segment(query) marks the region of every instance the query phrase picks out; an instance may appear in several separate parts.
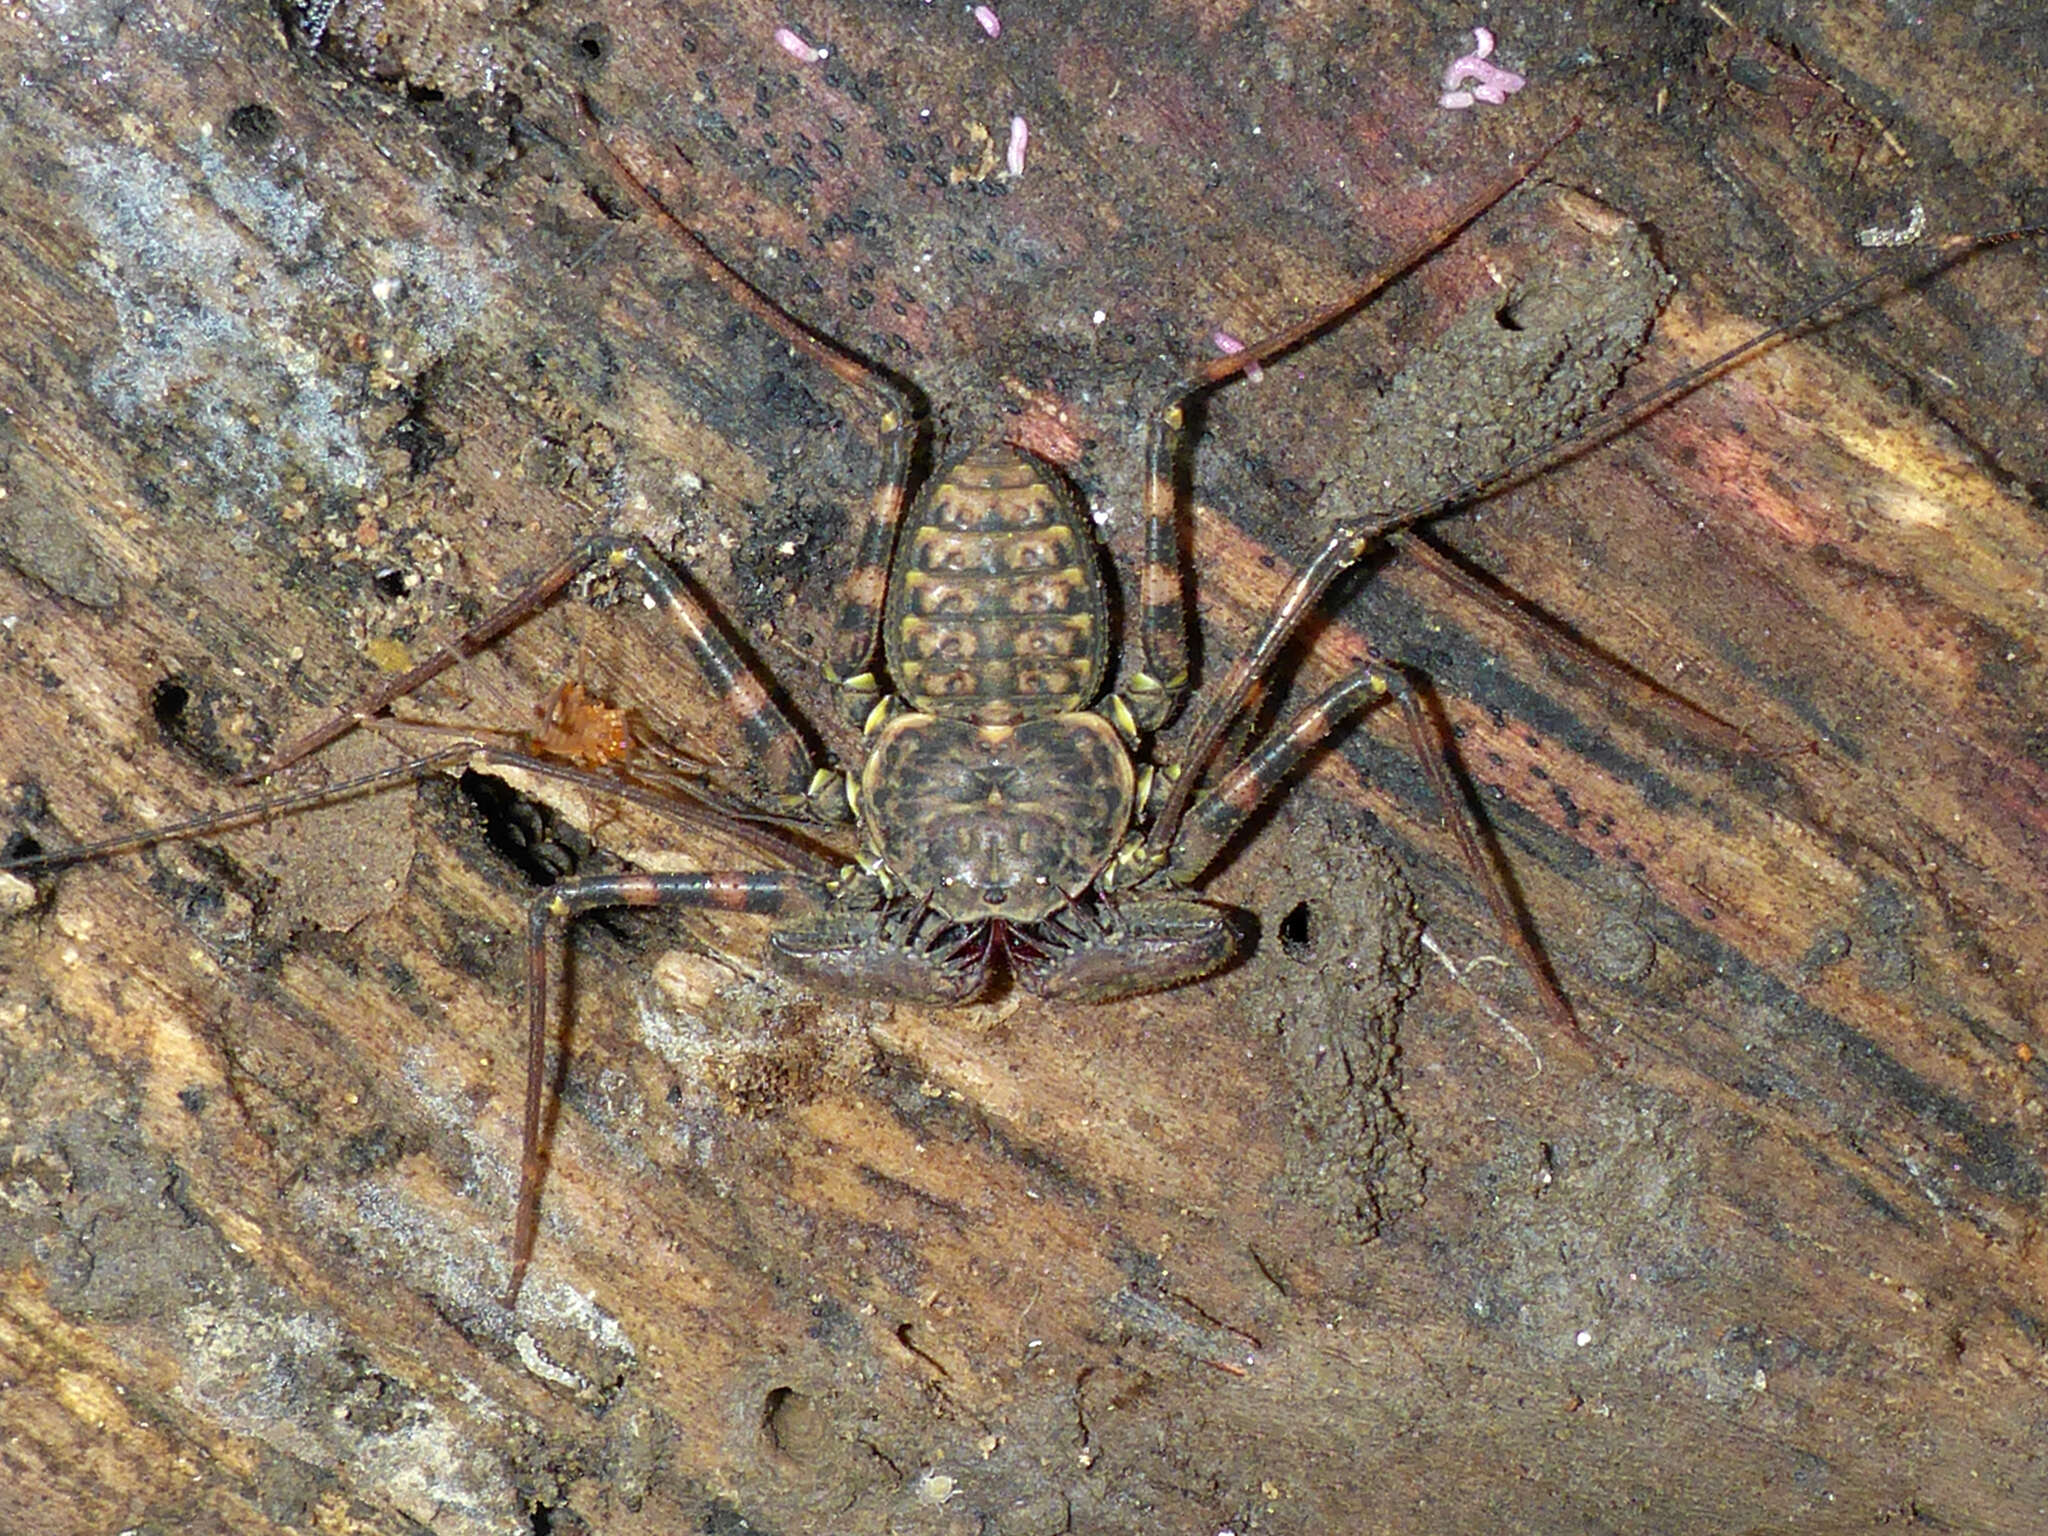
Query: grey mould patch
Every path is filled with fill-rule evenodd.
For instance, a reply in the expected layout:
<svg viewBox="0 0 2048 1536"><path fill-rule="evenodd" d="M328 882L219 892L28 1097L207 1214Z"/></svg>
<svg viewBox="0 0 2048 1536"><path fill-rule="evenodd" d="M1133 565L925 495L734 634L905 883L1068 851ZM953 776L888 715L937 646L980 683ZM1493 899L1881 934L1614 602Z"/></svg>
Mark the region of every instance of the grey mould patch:
<svg viewBox="0 0 2048 1536"><path fill-rule="evenodd" d="M303 0L294 7L299 15L302 34L309 50L320 46L339 0Z"/></svg>
<svg viewBox="0 0 2048 1536"><path fill-rule="evenodd" d="M388 371L405 377L419 372L451 351L459 340L478 329L493 306L503 301L505 286L497 269L478 254L465 228L443 225L446 239L415 238L382 244L371 255L381 277L370 286L386 320L400 322L400 330L382 337L390 352L379 360Z"/></svg>
<svg viewBox="0 0 2048 1536"><path fill-rule="evenodd" d="M319 256L318 240L324 221L324 211L300 193L267 176L250 176L234 168L209 134L202 137L196 151L207 197L217 209L239 222L287 269L298 269Z"/></svg>
<svg viewBox="0 0 2048 1536"><path fill-rule="evenodd" d="M1295 1197L1322 1210L1339 1228L1361 1241L1370 1240L1399 1210L1421 1204L1424 1171L1395 1098L1396 1027L1404 1004L1420 982L1420 925L1411 893L1391 858L1357 833L1314 815L1292 830L1274 903L1262 911L1261 963L1267 983L1256 990L1259 1012L1253 1027L1276 1030L1293 1089L1294 1105L1287 1150L1287 1179Z"/></svg>
<svg viewBox="0 0 2048 1536"><path fill-rule="evenodd" d="M399 378L423 372L485 317L503 285L458 224L445 220L404 241L352 245L348 231L330 229L329 211L291 187L237 170L207 139L195 152L203 181L139 148L103 143L76 152L77 211L99 246L86 274L111 299L117 324L89 380L94 394L129 429L170 439L207 481L194 489L222 517L278 496L289 472L301 473L333 491L360 494L377 475L353 400L366 386L303 339L331 330L337 313L371 328L378 366Z"/></svg>
<svg viewBox="0 0 2048 1536"><path fill-rule="evenodd" d="M523 1503L500 1456L480 1446L474 1427L457 1422L440 1409L366 1367L333 1321L288 1309L280 1294L263 1303L247 1300L186 1308L181 1317L184 1367L178 1395L224 1428L316 1466L342 1469L360 1499L395 1510L444 1536L493 1536L523 1528Z"/></svg>
<svg viewBox="0 0 2048 1536"><path fill-rule="evenodd" d="M212 473L215 510L224 517L252 497L276 496L289 464L341 486L363 487L371 476L371 461L354 423L336 408L337 381L327 375L319 353L295 337L308 327L303 311L317 297L276 263L277 256L304 259L318 222L318 211L275 189L260 196L241 179L225 175L204 192L163 161L128 146L104 144L85 149L73 161L80 192L75 206L100 246L89 273L113 302L117 331L90 378L94 392L115 416L131 429L167 433ZM282 238L282 247L265 253L234 226L242 209L256 214L255 233Z"/></svg>

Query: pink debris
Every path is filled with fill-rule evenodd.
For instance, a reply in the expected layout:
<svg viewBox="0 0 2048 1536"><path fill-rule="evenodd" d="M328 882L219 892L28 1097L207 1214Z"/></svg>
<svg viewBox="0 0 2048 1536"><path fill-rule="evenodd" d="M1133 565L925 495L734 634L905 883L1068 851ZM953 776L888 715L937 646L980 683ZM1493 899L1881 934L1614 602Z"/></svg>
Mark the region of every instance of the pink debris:
<svg viewBox="0 0 2048 1536"><path fill-rule="evenodd" d="M999 38L1001 33L1001 22L995 10L986 4L972 7L973 17L991 39Z"/></svg>
<svg viewBox="0 0 2048 1536"><path fill-rule="evenodd" d="M1028 126L1022 115L1012 117L1006 156L1006 165L1009 175L1013 178L1020 177L1024 172L1026 150L1029 138Z"/></svg>
<svg viewBox="0 0 2048 1536"><path fill-rule="evenodd" d="M785 26L776 28L773 35L776 42L786 53L803 63L815 63L827 57L827 51L814 46L793 30Z"/></svg>
<svg viewBox="0 0 2048 1536"><path fill-rule="evenodd" d="M1224 355L1234 355L1244 351L1244 344L1232 334L1222 330L1216 330L1212 335L1211 341ZM1247 382L1256 384L1263 379L1263 369L1256 361L1246 364L1243 372Z"/></svg>
<svg viewBox="0 0 2048 1536"><path fill-rule="evenodd" d="M1440 107L1455 110L1469 109L1477 102L1499 104L1527 83L1526 78L1488 62L1496 41L1488 28L1474 28L1475 46L1472 52L1455 60L1444 72ZM1464 88L1468 82L1474 82L1469 90Z"/></svg>

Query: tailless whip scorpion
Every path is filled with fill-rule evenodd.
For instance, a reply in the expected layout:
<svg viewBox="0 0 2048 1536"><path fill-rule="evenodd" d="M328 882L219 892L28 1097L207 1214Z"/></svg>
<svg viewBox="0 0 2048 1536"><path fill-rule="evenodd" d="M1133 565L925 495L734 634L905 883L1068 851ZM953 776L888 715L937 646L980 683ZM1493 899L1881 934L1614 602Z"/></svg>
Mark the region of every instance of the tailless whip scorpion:
<svg viewBox="0 0 2048 1536"><path fill-rule="evenodd" d="M1153 763L1147 745L1190 693L1189 608L1177 468L1190 446L1193 402L1336 325L1519 188L1561 141L1493 184L1327 309L1196 367L1169 390L1148 423L1136 658L1116 658L1100 547L1087 509L1058 470L1000 436L953 453L916 484L924 401L914 389L793 315L679 219L609 145L580 96L574 106L580 139L643 217L667 230L703 279L870 408L882 463L821 659L823 674L862 736L860 761L844 768L821 761L769 678L742 657L697 589L646 540L596 532L473 628L275 754L246 784L297 764L508 634L589 573L629 575L664 616L753 752L756 786L746 795L673 774L654 786L615 771L640 749L627 715L575 688L557 693L535 735L495 744L476 734L375 774L132 835L5 862L11 872L41 871L151 844L216 832L457 765L521 767L717 827L776 867L562 878L532 901L526 943L527 1028L521 1169L506 1305L514 1305L534 1248L543 1171L543 1110L566 931L577 915L610 907L662 907L771 916L768 962L786 977L823 992L937 1007L966 1003L1009 981L1045 1001L1090 1005L1180 986L1226 967L1246 942L1238 913L1198 893L1204 874L1303 758L1364 707L1392 701L1498 926L1560 1032L1587 1039L1488 853L1417 692L1395 667L1360 667L1287 716L1247 750L1236 745L1248 706L1331 584L1385 537L1527 474L1573 444L1614 435L1887 274L1875 272L1574 437L1526 454L1481 482L1330 527L1246 648L1202 694L1176 763ZM2013 230L1951 243L1941 259L2034 231ZM835 828L852 844L841 858L820 855Z"/></svg>

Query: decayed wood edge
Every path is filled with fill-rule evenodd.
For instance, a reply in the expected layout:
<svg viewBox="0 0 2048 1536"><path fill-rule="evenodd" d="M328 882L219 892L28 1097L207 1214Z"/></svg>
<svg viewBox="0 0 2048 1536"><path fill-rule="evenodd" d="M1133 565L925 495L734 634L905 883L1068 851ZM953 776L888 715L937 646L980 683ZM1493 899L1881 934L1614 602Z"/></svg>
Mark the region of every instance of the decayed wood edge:
<svg viewBox="0 0 2048 1536"><path fill-rule="evenodd" d="M330 633L342 633L342 625L335 622L341 619L343 614L319 614L319 612L311 612L301 621L309 631L316 631L327 625L335 625ZM1557 907L1538 898L1538 919L1548 928L1554 928L1568 933L1570 928L1544 921L1552 911L1562 911L1569 919L1569 909L1565 907ZM170 1132L170 1124L174 1124L174 1116L166 1115L166 1145L178 1145L178 1138ZM1746 1111L1751 1105L1751 1097L1738 1094L1731 1101L1731 1109L1741 1105ZM137 700L130 698L124 702L129 712L129 717L133 717L133 709ZM1741 1077L1732 1073L1730 1078L1721 1081L1741 1081ZM1698 1087L1697 1081L1692 1081L1692 1077L1687 1078L1689 1087ZM1794 1115L1794 1123L1791 1127L1795 1134L1798 1126ZM1255 564L1255 551L1251 551L1252 559ZM1449 881L1457 881L1453 873ZM1227 530L1218 530L1222 532L1227 538ZM1423 868L1430 868L1427 864L1423 864ZM1538 897L1542 897L1542 893L1538 893ZM167 1111L169 1106L164 1106Z"/></svg>

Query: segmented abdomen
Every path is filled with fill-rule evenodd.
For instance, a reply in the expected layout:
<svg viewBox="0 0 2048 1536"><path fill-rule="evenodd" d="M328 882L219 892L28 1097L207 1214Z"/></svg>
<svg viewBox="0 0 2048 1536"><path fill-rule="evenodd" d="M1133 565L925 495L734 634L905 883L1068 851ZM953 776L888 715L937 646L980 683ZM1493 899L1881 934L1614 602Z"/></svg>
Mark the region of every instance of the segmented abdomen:
<svg viewBox="0 0 2048 1536"><path fill-rule="evenodd" d="M940 472L926 487L900 532L890 584L885 643L892 681L900 697L917 711L999 725L1078 710L1095 698L1105 667L1106 610L1093 530L1067 487L1047 466L1003 444L977 449Z"/></svg>

